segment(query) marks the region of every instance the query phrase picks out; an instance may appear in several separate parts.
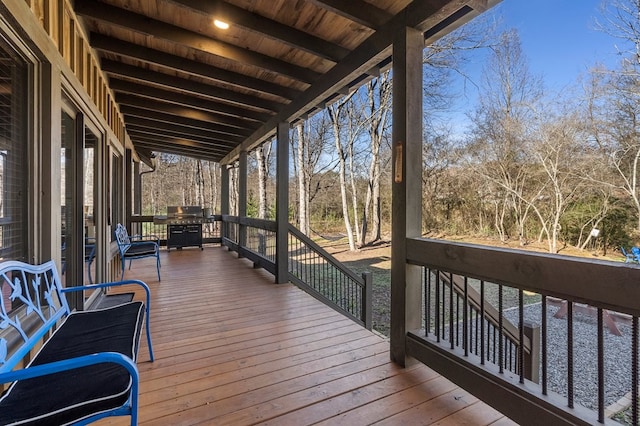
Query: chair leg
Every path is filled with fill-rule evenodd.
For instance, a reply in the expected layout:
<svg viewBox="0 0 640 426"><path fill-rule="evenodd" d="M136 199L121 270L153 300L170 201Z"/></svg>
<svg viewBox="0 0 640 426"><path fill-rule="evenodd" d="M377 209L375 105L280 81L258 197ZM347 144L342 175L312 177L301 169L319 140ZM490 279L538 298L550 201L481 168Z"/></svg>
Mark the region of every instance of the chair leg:
<svg viewBox="0 0 640 426"><path fill-rule="evenodd" d="M93 284L91 273L91 263L93 262L89 262L87 263L87 267L88 279L90 284Z"/></svg>
<svg viewBox="0 0 640 426"><path fill-rule="evenodd" d="M156 256L157 260L157 269L158 281L161 281L160 274L160 258L159 256L160 255Z"/></svg>

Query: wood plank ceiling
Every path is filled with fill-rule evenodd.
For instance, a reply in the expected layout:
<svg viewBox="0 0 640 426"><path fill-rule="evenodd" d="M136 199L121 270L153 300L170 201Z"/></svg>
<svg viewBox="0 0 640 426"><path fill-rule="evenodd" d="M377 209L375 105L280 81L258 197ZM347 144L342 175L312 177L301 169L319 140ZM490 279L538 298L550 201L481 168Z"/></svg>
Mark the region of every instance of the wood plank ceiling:
<svg viewBox="0 0 640 426"><path fill-rule="evenodd" d="M74 8L89 36L91 46L97 53L125 120L127 131L140 158L149 158L151 152L175 154L225 163L233 161L242 150L251 150L274 135L277 123L303 119L377 75L391 64L391 43L396 32L406 26L424 30L426 43L433 41L492 6L500 0L123 0L76 0ZM214 19L229 23L229 28L224 30L214 26Z"/></svg>

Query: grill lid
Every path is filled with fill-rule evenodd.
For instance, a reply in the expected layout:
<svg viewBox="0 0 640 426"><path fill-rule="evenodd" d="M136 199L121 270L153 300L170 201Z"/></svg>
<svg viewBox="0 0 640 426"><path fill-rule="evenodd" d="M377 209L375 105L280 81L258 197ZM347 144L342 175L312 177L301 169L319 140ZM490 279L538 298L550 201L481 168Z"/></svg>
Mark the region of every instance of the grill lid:
<svg viewBox="0 0 640 426"><path fill-rule="evenodd" d="M167 219L180 218L189 218L202 217L202 206L167 206Z"/></svg>

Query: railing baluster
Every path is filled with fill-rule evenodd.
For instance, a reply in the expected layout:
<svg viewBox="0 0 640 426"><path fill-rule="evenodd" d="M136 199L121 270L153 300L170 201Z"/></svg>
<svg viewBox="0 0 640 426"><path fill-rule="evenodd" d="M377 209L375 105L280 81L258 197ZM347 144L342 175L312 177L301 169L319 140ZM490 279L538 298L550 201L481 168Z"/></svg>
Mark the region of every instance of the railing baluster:
<svg viewBox="0 0 640 426"><path fill-rule="evenodd" d="M485 352L484 348L485 334L485 284L484 280L480 280L480 314L481 318L480 323L481 328L480 332L481 338L480 336L481 341L480 346L481 350L481 354L480 356L481 360L481 364L484 365L485 363Z"/></svg>
<svg viewBox="0 0 640 426"><path fill-rule="evenodd" d="M632 383L632 391L631 389L632 397L632 424L637 425L640 421L638 410L638 397L639 399L638 390L639 383L638 376L639 358L638 352L639 348L638 341L638 317L634 316L632 318Z"/></svg>
<svg viewBox="0 0 640 426"><path fill-rule="evenodd" d="M498 356L499 372L504 374L504 365L503 342L503 287L500 283L498 286L498 295L499 299L498 306L499 304L498 311L499 324L498 329L498 349L499 353Z"/></svg>
<svg viewBox="0 0 640 426"><path fill-rule="evenodd" d="M425 288L425 335L429 336L431 321L430 317L431 315L431 309L430 305L431 301L431 276L429 268L423 267L424 282Z"/></svg>
<svg viewBox="0 0 640 426"><path fill-rule="evenodd" d="M548 362L547 353L547 299L546 295L542 295L541 310L542 325L541 326L542 330L541 331L541 351L542 373L542 394L547 396L547 385L548 381L547 370L547 360Z"/></svg>
<svg viewBox="0 0 640 426"><path fill-rule="evenodd" d="M517 368L519 369L520 377L520 383L523 384L524 382L524 301L523 290L519 289L518 294L519 292L519 340L516 355L517 353L518 359L518 364Z"/></svg>
<svg viewBox="0 0 640 426"><path fill-rule="evenodd" d="M573 303L570 301L566 301L567 305L567 390L568 408L574 408L574 374L573 367L574 369L573 354Z"/></svg>
<svg viewBox="0 0 640 426"><path fill-rule="evenodd" d="M440 274L438 270L435 270L435 293L434 297L435 301L434 329L437 343L441 341L440 330L440 307L441 309L440 300Z"/></svg>
<svg viewBox="0 0 640 426"><path fill-rule="evenodd" d="M457 292L455 294L456 304L455 309L456 311L454 319L455 323L455 333L456 335L455 340L455 344L456 346L460 346L460 340L459 342L460 332L460 298Z"/></svg>
<svg viewBox="0 0 640 426"><path fill-rule="evenodd" d="M450 290L449 299L449 337L450 345L451 349L454 349L454 339L453 332L454 334L453 325L453 301L454 295L453 274L449 272L449 286Z"/></svg>
<svg viewBox="0 0 640 426"><path fill-rule="evenodd" d="M465 356L469 356L468 331L467 317L468 295L468 279L465 275L464 280L464 289L463 312L463 344L464 348Z"/></svg>
<svg viewBox="0 0 640 426"><path fill-rule="evenodd" d="M446 327L446 319L445 317L446 313L446 309L445 309L447 305L446 300L446 283L443 275L441 279L442 286L442 290L441 294L442 298L441 321L441 326L442 330L441 331L443 341L446 337L445 333Z"/></svg>
<svg viewBox="0 0 640 426"><path fill-rule="evenodd" d="M604 313L602 308L597 308L597 357L598 357L597 361L598 367L597 366L598 382L598 422L604 423L605 411L604 371L604 330L603 317Z"/></svg>

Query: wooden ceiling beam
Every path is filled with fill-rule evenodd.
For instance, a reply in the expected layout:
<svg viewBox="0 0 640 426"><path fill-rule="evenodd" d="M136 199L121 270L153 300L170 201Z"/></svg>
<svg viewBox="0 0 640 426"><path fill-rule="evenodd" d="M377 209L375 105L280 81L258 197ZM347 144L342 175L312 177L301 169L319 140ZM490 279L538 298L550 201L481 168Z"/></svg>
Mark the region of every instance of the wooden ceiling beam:
<svg viewBox="0 0 640 426"><path fill-rule="evenodd" d="M206 147L198 146L174 139L165 139L158 141L151 140L141 137L134 141L134 146L158 152L176 155L217 162L224 156L224 152L220 152L212 150L208 150Z"/></svg>
<svg viewBox="0 0 640 426"><path fill-rule="evenodd" d="M132 131L131 137L139 141L145 141L150 144L161 144L166 141L170 142L174 142L178 145L186 147L190 147L215 152L219 154L227 152L229 149L213 146L213 145L196 141L185 138L151 135L142 132Z"/></svg>
<svg viewBox="0 0 640 426"><path fill-rule="evenodd" d="M315 107L319 100L327 99L362 74L378 63L385 62L391 55L391 48L395 35L401 32L406 27L415 28L425 31L436 26L460 9L466 6L467 0L413 0L404 10L400 12L364 41L343 60L326 73L299 97L286 106L274 117L266 123L222 160L223 164L227 164L235 160L241 151L250 151L269 137L273 135L277 126L284 122L290 123L298 118L301 114ZM463 22L471 18L471 14L464 16Z"/></svg>
<svg viewBox="0 0 640 426"><path fill-rule="evenodd" d="M146 128L161 132L174 133L177 135L184 135L189 138L200 139L209 141L221 144L225 146L233 147L243 140L240 137L219 132L207 131L200 129L185 126L174 123L168 123L149 118L145 118L134 116L124 115L126 127L134 126L140 129Z"/></svg>
<svg viewBox="0 0 640 426"><path fill-rule="evenodd" d="M119 104L152 110L174 115L217 124L223 126L228 127L230 132L236 132L239 134L257 128L256 123L245 120L227 116L220 114L182 106L157 100L153 100L139 96L121 93L115 94L115 101Z"/></svg>
<svg viewBox="0 0 640 426"><path fill-rule="evenodd" d="M126 77L143 82L149 82L174 90L178 90L229 102L273 112L279 111L284 105L280 103L245 94L235 92L231 90L201 83L145 69L115 61L107 60L101 60L101 69L107 73Z"/></svg>
<svg viewBox="0 0 640 426"><path fill-rule="evenodd" d="M333 43L294 28L220 0L211 0L207 1L197 0L172 0L175 2L214 18L222 20L233 26L238 26L266 37L283 43L289 46L312 54L335 63L341 60L348 55L349 50Z"/></svg>
<svg viewBox="0 0 640 426"><path fill-rule="evenodd" d="M121 105L120 109L123 115L136 117L164 122L170 124L176 124L187 127L191 127L195 129L200 129L214 133L214 132L243 139L252 131L244 129L241 129L225 126L207 121L180 116L173 115L169 113L156 110L152 110L147 108L125 105Z"/></svg>
<svg viewBox="0 0 640 426"><path fill-rule="evenodd" d="M167 23L94 0L84 0L75 3L75 11L79 16L86 17L108 24L126 28L131 31L141 33L221 57L231 61L253 66L280 74L305 83L312 83L321 75L312 70L228 43Z"/></svg>
<svg viewBox="0 0 640 426"><path fill-rule="evenodd" d="M370 3L360 0L308 0L312 3L319 7L330 11L338 15L346 18L359 24L375 30L379 29L392 18L392 15L383 10L376 7Z"/></svg>
<svg viewBox="0 0 640 426"><path fill-rule="evenodd" d="M173 103L189 107L200 109L211 112L216 112L229 115L233 117L239 117L260 122L265 122L271 115L248 109L241 108L230 105L212 101L204 98L187 95L182 92L167 90L115 78L110 78L109 83L110 88L117 93L122 93L131 94L158 100L162 100Z"/></svg>
<svg viewBox="0 0 640 426"><path fill-rule="evenodd" d="M222 150L229 151L236 145L231 145L219 142L213 141L211 139L199 138L189 134L162 130L155 128L143 127L127 124L127 132L131 132L131 134L144 134L153 137L164 137L188 140L203 143L220 148Z"/></svg>
<svg viewBox="0 0 640 426"><path fill-rule="evenodd" d="M261 93L268 94L290 100L300 95L301 91L242 74L226 70L207 64L138 45L94 32L90 32L90 41L92 48L136 60L179 71L195 76L202 77L226 84L230 84L243 89L249 89Z"/></svg>

